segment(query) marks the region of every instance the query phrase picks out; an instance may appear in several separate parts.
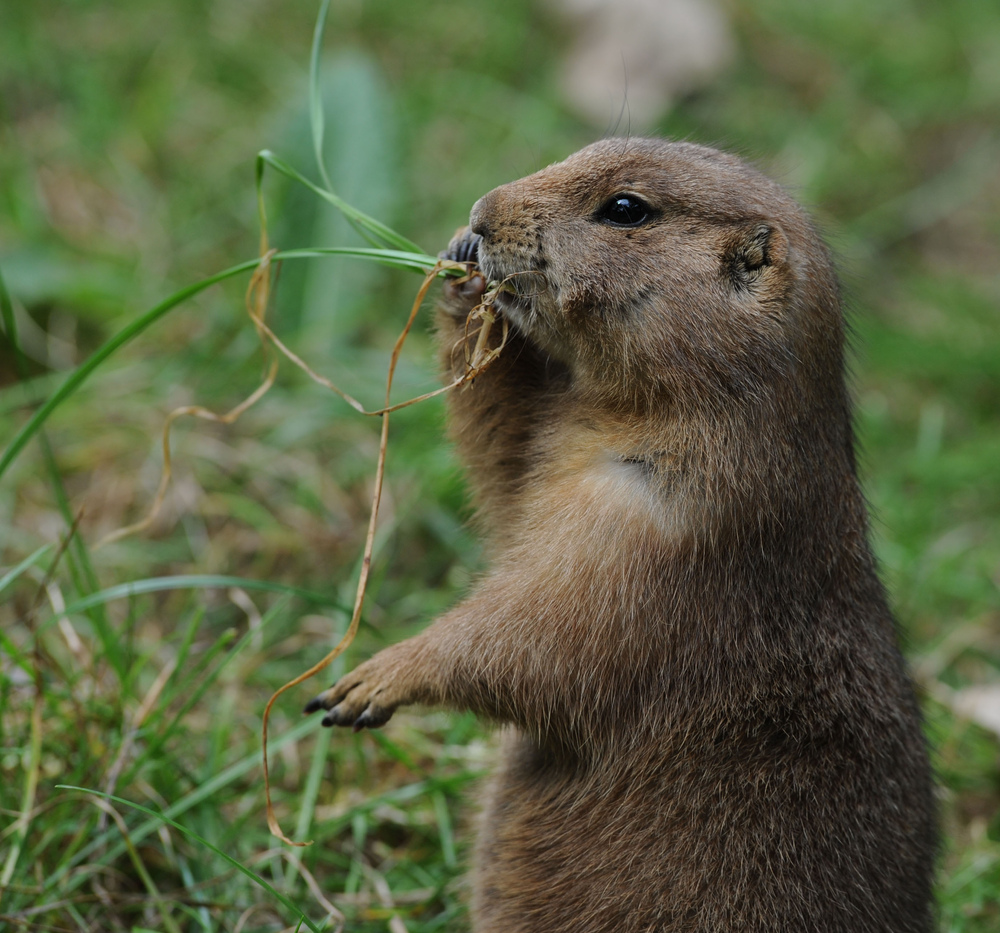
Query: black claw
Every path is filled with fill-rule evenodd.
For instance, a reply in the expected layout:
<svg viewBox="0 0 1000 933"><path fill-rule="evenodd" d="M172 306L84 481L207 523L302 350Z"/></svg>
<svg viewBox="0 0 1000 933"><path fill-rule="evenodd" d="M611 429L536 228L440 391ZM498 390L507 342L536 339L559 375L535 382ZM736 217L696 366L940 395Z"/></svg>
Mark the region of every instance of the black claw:
<svg viewBox="0 0 1000 933"><path fill-rule="evenodd" d="M483 237L470 231L450 243L448 249L442 254L442 258L457 262L477 263L478 259L478 249Z"/></svg>
<svg viewBox="0 0 1000 933"><path fill-rule="evenodd" d="M352 724L354 718L346 711L341 709L339 705L334 705L329 711L322 721L323 726L347 726Z"/></svg>
<svg viewBox="0 0 1000 933"><path fill-rule="evenodd" d="M309 701L304 708L303 713L307 715L317 711L323 707L323 701L322 696L318 696Z"/></svg>
<svg viewBox="0 0 1000 933"><path fill-rule="evenodd" d="M364 728L372 728L378 725L374 720L372 713L371 707L367 707L361 714L353 724L353 730L355 733L359 732Z"/></svg>
<svg viewBox="0 0 1000 933"><path fill-rule="evenodd" d="M354 724L354 731L357 732L364 728L377 728L385 724L391 717L393 711L380 707L368 707L358 718Z"/></svg>

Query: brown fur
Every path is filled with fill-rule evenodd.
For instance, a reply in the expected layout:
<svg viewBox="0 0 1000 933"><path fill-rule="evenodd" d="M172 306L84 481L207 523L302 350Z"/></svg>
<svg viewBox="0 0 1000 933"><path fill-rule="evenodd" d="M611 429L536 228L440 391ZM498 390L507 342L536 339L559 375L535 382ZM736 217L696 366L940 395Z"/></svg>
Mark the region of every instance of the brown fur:
<svg viewBox="0 0 1000 933"><path fill-rule="evenodd" d="M515 275L498 305L512 326L509 344L493 367L451 397L451 430L469 472L492 549L492 569L467 599L418 636L379 653L309 705L329 709L326 724L380 726L403 703L441 704L510 724L483 818L474 881L474 929L480 933L668 933L806 933L926 933L932 928L931 881L935 837L931 782L918 711L869 546L865 504L856 478L838 289L826 251L803 213L782 189L733 156L685 143L610 139L486 195L473 207L472 231L453 240L452 256L474 251L488 280ZM465 317L484 287L479 278L447 288L438 330L448 376L462 369ZM651 215L635 227L609 224L603 206L622 194L643 200Z"/></svg>

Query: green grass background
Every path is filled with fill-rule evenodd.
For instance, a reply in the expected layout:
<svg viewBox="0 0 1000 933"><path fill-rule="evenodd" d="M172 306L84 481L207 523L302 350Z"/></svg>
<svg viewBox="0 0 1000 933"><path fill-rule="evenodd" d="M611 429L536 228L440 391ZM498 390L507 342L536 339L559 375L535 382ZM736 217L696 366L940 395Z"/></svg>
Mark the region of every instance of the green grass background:
<svg viewBox="0 0 1000 933"><path fill-rule="evenodd" d="M174 406L197 403L224 412L250 394L262 376L260 349L242 307L246 278L215 286L170 313L111 359L54 415L0 481L0 929L246 931L332 923L317 891L334 902L353 931L465 929L462 881L479 774L488 766L490 738L470 716L401 712L380 734L331 734L298 717L302 703L335 675L326 673L282 698L272 720L274 794L285 830L316 844L291 853L266 832L259 758L259 719L269 693L314 662L345 627L363 540L379 428L287 365L271 393L230 428L182 419L173 430L174 480L162 515L150 531L95 550L100 536L146 514L160 477L160 427ZM1000 828L997 736L953 714L955 690L1000 680L1000 6L990 0L730 1L739 54L728 72L646 131L734 148L786 183L813 212L839 256L856 334L854 372L865 483L875 512L875 539L924 700L940 781L945 845L941 860L941 930L986 933L1000 929ZM308 62L316 5L245 0L8 0L0 13L0 260L28 361L22 376L9 333L0 343L0 448L73 369L117 331L177 289L257 254L254 154L266 146L316 178L309 132ZM334 185L345 198L436 253L485 190L564 156L600 134L567 112L555 89L566 28L542 3L345 0L333 3L324 44L325 154ZM459 471L443 437L439 399L394 415L386 492L364 625L340 669L413 632L458 598L480 565ZM412 274L327 258L284 266L270 320L286 342L371 407L378 405L388 353L419 283ZM282 248L353 243L357 236L311 193L272 173L264 180L271 243ZM425 329L413 335L399 375L399 398L435 384ZM210 846L139 811L56 785L87 786L165 813ZM286 900L264 889L223 857L235 858ZM78 515L78 534L59 550Z"/></svg>

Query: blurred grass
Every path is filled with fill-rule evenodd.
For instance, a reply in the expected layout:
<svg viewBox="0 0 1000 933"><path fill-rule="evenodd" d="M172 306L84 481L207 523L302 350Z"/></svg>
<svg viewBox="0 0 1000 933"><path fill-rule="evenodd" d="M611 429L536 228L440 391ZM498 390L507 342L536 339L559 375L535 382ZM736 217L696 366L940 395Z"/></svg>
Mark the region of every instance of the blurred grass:
<svg viewBox="0 0 1000 933"><path fill-rule="evenodd" d="M93 551L100 536L145 514L159 480L159 434L166 412L183 403L228 410L260 381L258 342L243 313L243 280L202 292L109 361L46 425L54 471L34 441L0 481L0 881L0 923L19 929L280 930L296 918L212 851L126 807L113 820L90 799L55 785L90 786L165 812L261 876L320 924L327 914L309 879L347 915L349 930L385 930L393 904L411 932L463 928L461 866L467 861L474 781L489 760L484 732L469 716L400 713L382 734L331 737L297 715L318 681L274 713L274 773L284 829L317 844L289 855L273 845L263 821L258 756L259 715L269 692L313 662L347 623L377 446L377 426L286 367L275 389L233 427L180 423L173 430L174 482L162 516L151 532ZM990 0L800 3L733 0L729 7L741 49L737 63L712 87L685 100L652 131L730 147L758 161L810 206L840 256L857 337L855 380L867 488L876 513L877 545L924 697L939 772L946 839L940 888L942 931L987 933L1000 927L1000 758L997 737L951 712L953 690L1000 680L1000 13ZM0 343L0 443L3 447L68 372L135 316L178 289L256 254L253 154L268 146L313 177L306 87L314 5L181 0L70 2L11 0L0 33L0 257L28 361L21 379L10 340ZM535 3L350 0L331 9L322 79L327 125L324 153L337 191L434 253L481 193L573 151L597 135L566 113L554 92L558 53L566 44L562 23ZM479 565L459 475L442 438L442 407L435 400L394 415L383 515L364 626L343 667L414 631L457 598ZM412 299L414 276L327 258L284 267L273 312L274 326L313 366L377 405L388 351ZM331 210L307 193L271 175L266 183L272 245L285 248L355 242ZM434 384L426 337L415 333L399 376L399 396ZM188 588L139 593L145 580L195 574ZM77 515L79 540L58 552ZM320 604L281 587L312 591Z"/></svg>

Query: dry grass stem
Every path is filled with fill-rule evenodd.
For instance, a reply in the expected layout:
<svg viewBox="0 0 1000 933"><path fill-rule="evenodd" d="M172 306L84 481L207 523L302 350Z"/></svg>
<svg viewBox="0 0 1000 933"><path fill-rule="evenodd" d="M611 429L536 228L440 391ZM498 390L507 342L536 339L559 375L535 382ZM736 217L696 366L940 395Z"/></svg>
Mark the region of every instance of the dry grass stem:
<svg viewBox="0 0 1000 933"><path fill-rule="evenodd" d="M225 425L234 424L241 415L263 397L273 385L278 371L278 360L272 358L263 382L253 393L228 412L220 415L199 405L177 407L166 418L162 433L163 469L159 486L152 505L144 519L108 534L95 545L95 549L99 548L150 527L156 519L164 502L172 474L170 446L170 429L175 420L186 415ZM250 281L246 296L246 309L258 332L265 356L268 356L266 338L275 339L263 321L270 298L271 259L276 250L269 250L264 253Z"/></svg>
<svg viewBox="0 0 1000 933"><path fill-rule="evenodd" d="M328 918L334 921L333 933L340 933L346 922L345 916L324 894L314 875L304 866L297 851L281 850L282 856L293 865L304 881L311 894L328 914Z"/></svg>
<svg viewBox="0 0 1000 933"><path fill-rule="evenodd" d="M370 570L374 537L384 477L384 469L388 437L389 411L382 413L382 427L369 522L353 612L347 631L335 647L320 661L304 673L285 684L274 693L266 705L262 721L262 753L268 826L272 833L288 844L298 846L312 844L295 842L287 837L281 830L271 801L267 751L267 730L270 712L274 703L281 694L309 678L330 664L353 640L358 627ZM415 299L408 319L394 346L387 375L385 399L388 410L392 383L401 350L428 290L440 270L436 267L427 274Z"/></svg>
<svg viewBox="0 0 1000 933"><path fill-rule="evenodd" d="M382 426L369 521L352 617L345 633L338 643L322 660L275 692L266 705L262 720L262 750L268 825L272 833L289 845L309 845L291 840L280 829L271 800L267 746L267 733L270 710L280 695L327 667L352 642L358 628L370 571L375 530L383 485L390 413L441 394L471 381L496 359L506 342L508 331L507 319L502 320L502 337L498 347L488 348L489 335L497 319L491 305L508 280L488 290L479 304L470 312L466 324L466 366L462 376L446 386L396 404L391 404L391 389L401 351L431 285L444 272L462 271L468 276L477 274L466 264L441 259L427 272L414 300L409 316L394 345L387 372L384 407L369 412L359 401L313 369L282 342L264 320L270 302L272 259L277 250L267 248L266 237L262 237L262 256L248 286L245 303L247 312L260 338L266 358L270 344L313 380L336 394L362 415L382 417ZM174 409L166 418L162 433L163 469L159 486L150 510L142 520L109 533L96 544L98 548L150 527L161 510L171 479L170 428L179 417L188 416L223 424L231 424L268 392L276 378L279 360L271 358L264 381L250 396L225 414L219 414L199 405L188 405ZM253 613L240 596L230 596L253 618ZM474 335L475 342L470 350L469 341ZM470 331L470 325L476 324L479 330Z"/></svg>
<svg viewBox="0 0 1000 933"><path fill-rule="evenodd" d="M383 875L378 872L363 860L361 864L363 872L371 883L382 907L387 910L395 911L396 907L391 889ZM398 914L394 913L388 918L388 925L391 933L408 933L407 928Z"/></svg>
<svg viewBox="0 0 1000 933"><path fill-rule="evenodd" d="M113 795L124 767L135 745L136 739L143 724L156 705L162 692L176 669L177 659L172 657L162 668L132 717L126 734L116 758L108 770L103 790L104 794ZM107 811L103 810L98 822L98 831L103 832L107 823Z"/></svg>
<svg viewBox="0 0 1000 933"><path fill-rule="evenodd" d="M365 414L380 414L383 420L369 522L353 612L347 630L336 646L322 659L305 672L285 684L274 693L266 705L262 722L262 751L268 826L272 833L289 845L300 846L312 844L293 841L282 832L271 801L267 751L267 733L270 710L279 696L325 668L350 645L356 634L364 601L371 564L374 538L382 489L388 437L389 414L393 411L449 390L471 380L495 359L507 338L507 325L504 319L503 339L499 347L489 351L484 350L489 331L496 319L488 307L495 298L496 290L487 293L480 304L470 312L469 320L476 316L482 321L475 349L467 363L466 372L458 379L443 388L395 405L390 405L392 383L402 348L431 285L442 271L464 265L442 260L429 270L416 296L406 323L394 345L387 373L384 408L379 411Z"/></svg>
<svg viewBox="0 0 1000 933"><path fill-rule="evenodd" d="M466 350L467 368L462 377L443 387L392 405L387 394L384 408L368 411L362 403L313 368L285 344L265 322L271 291L271 259L278 250L266 249L251 279L246 296L246 310L260 338L266 358L268 342L315 382L333 392L361 414L368 416L381 416L437 396L472 380L496 358L506 341L507 321L503 321L503 339L500 346L488 351L484 348L495 317L489 309L497 293L508 280L486 293L483 300L469 315L469 321L480 320L482 324L475 348L471 354ZM173 423L180 417L189 416L229 426L265 395L274 384L278 370L278 360L271 359L264 381L251 395L225 414L219 414L199 405L181 406L170 412L165 420L161 442L163 465L160 482L151 507L143 519L109 533L99 540L94 547L98 549L135 533L147 530L156 521L165 500L172 476L172 462L170 448L170 433ZM428 273L419 292L418 308L430 285L442 272L460 270L468 272L468 265L441 259ZM404 341L413 322L413 313L400 338Z"/></svg>

